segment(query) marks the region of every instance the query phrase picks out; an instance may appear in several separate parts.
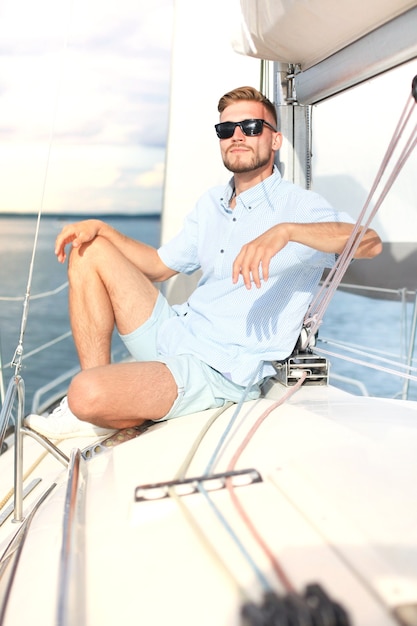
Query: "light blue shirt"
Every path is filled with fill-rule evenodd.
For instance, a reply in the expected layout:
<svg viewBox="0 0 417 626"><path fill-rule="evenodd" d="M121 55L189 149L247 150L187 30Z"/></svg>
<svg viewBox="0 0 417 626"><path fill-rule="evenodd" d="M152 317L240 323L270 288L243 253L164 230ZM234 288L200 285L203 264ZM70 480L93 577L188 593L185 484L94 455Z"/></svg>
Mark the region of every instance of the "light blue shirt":
<svg viewBox="0 0 417 626"><path fill-rule="evenodd" d="M257 380L273 375L275 371L269 361L285 359L291 354L299 336L305 314L319 283L324 268L333 266L336 255L318 251L302 244L290 242L271 260L269 280L262 281L259 289L254 285L248 291L240 275L237 285L232 283L232 265L242 246L280 222L353 222L350 216L334 209L319 195L283 180L276 167L273 174L262 182L237 196L235 209L231 210L229 204L233 191L233 177L226 187L215 187L202 196L191 213L186 218L179 234L158 250L161 259L169 267L179 272L190 274L201 268L202 276L194 292L184 304L173 306L179 316L167 320L160 329L158 336L158 349L163 356L192 353L238 385L247 385L263 360Z"/></svg>

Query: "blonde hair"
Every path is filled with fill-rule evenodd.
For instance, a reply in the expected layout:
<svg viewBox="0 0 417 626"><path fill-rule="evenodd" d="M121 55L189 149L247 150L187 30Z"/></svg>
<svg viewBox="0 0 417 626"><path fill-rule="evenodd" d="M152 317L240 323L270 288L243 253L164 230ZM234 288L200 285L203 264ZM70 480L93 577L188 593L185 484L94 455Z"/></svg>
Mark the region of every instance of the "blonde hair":
<svg viewBox="0 0 417 626"><path fill-rule="evenodd" d="M248 86L236 88L228 92L221 97L218 103L218 110L220 114L229 106L234 103L241 100L254 101L262 103L267 110L271 115L275 121L275 125L277 125L277 114L276 109L273 103L255 88Z"/></svg>

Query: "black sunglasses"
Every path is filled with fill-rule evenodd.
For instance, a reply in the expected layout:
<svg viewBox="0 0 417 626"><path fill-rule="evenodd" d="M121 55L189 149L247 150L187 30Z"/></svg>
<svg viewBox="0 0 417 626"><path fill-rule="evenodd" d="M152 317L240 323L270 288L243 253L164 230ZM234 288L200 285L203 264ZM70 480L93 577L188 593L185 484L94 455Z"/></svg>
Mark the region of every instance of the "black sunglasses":
<svg viewBox="0 0 417 626"><path fill-rule="evenodd" d="M233 135L237 126L239 126L244 135L249 136L256 136L261 134L265 124L267 126L275 132L278 132L276 128L266 121L262 119L249 119L238 122L229 121L216 124L215 128L217 135L220 139L224 139L231 138Z"/></svg>

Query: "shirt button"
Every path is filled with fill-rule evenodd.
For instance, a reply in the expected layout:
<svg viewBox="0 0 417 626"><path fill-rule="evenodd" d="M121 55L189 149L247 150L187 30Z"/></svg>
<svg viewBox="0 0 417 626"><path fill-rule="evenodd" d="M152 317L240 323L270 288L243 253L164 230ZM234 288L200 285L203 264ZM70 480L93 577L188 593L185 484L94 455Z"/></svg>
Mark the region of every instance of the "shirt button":
<svg viewBox="0 0 417 626"><path fill-rule="evenodd" d="M222 249L221 248L220 253L224 253L224 249Z"/></svg>
<svg viewBox="0 0 417 626"><path fill-rule="evenodd" d="M236 222L237 220L237 218L235 217L233 217L233 221Z"/></svg>

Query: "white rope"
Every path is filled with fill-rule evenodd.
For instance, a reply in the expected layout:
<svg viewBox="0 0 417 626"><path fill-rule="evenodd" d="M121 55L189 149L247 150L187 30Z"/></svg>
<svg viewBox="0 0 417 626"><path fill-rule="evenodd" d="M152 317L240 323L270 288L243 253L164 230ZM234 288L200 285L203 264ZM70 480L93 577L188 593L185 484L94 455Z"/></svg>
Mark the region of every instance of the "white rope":
<svg viewBox="0 0 417 626"><path fill-rule="evenodd" d="M304 320L304 325L307 329L307 336L302 347L305 348L310 337L314 337L315 332L321 324L326 310L333 296L352 260L356 251L365 235L366 231L401 170L417 144L417 123L414 127L404 147L375 204L368 217L365 219L373 196L380 183L395 149L410 119L416 104L413 95L409 95L407 101L372 187L361 212L343 251L310 305Z"/></svg>

